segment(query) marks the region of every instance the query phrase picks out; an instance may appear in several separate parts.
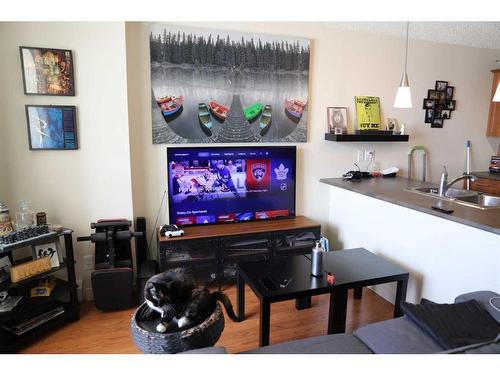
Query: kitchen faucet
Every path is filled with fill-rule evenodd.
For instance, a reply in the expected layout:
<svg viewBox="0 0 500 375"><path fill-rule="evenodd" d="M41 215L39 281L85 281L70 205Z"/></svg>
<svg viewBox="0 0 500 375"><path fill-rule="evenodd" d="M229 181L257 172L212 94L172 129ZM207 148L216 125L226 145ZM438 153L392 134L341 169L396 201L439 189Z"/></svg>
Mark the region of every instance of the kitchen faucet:
<svg viewBox="0 0 500 375"><path fill-rule="evenodd" d="M477 177L471 174L464 173L463 175L453 179L448 183L447 178L448 180L448 174L446 168L446 166L443 166L440 182L439 186L438 195L443 197L446 196L447 191L452 185L461 180L474 181L478 178Z"/></svg>

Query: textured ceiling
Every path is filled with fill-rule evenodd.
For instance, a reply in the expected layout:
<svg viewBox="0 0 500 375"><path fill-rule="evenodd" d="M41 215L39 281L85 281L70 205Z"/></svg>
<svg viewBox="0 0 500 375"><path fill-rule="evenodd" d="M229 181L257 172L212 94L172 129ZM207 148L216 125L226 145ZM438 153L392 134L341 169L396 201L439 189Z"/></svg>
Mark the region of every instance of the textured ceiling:
<svg viewBox="0 0 500 375"><path fill-rule="evenodd" d="M410 22L410 27L409 31L410 39L417 39L436 42L468 46L482 48L496 49L500 50L500 22ZM405 37L406 29L406 22L330 22L322 24L328 27L333 27L348 30L364 32L384 35Z"/></svg>

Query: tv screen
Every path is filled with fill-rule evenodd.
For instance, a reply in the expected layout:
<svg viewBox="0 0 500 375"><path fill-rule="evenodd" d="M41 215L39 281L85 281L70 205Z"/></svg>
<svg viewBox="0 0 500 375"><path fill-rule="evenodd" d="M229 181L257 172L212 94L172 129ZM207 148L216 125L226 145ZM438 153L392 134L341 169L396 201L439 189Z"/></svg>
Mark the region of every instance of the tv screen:
<svg viewBox="0 0 500 375"><path fill-rule="evenodd" d="M167 148L169 213L170 223L185 226L272 219L295 216L295 192L296 146L280 146L274 147L256 146L254 147L183 147Z"/></svg>

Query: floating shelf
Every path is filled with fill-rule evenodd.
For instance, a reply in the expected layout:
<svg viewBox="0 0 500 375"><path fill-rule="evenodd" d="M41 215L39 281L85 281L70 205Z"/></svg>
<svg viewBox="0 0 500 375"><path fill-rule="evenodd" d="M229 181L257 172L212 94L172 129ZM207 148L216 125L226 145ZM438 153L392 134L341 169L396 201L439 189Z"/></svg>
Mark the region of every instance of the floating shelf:
<svg viewBox="0 0 500 375"><path fill-rule="evenodd" d="M325 133L325 140L336 142L408 142L409 138L409 135L379 134L337 134Z"/></svg>

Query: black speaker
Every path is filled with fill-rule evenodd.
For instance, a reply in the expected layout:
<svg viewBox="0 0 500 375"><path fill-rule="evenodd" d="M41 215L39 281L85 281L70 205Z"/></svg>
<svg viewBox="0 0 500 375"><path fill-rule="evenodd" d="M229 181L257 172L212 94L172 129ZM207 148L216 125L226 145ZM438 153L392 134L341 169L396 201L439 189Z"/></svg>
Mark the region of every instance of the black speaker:
<svg viewBox="0 0 500 375"><path fill-rule="evenodd" d="M96 308L103 311L108 311L126 309L131 307L135 302L133 298L133 270L130 268L115 268L113 269L107 269L97 270L92 273L91 278L94 297Z"/></svg>
<svg viewBox="0 0 500 375"><path fill-rule="evenodd" d="M137 217L135 221L135 232L143 232L143 236L135 238L135 242L137 261L137 265L148 259L148 251L146 223L145 217Z"/></svg>

